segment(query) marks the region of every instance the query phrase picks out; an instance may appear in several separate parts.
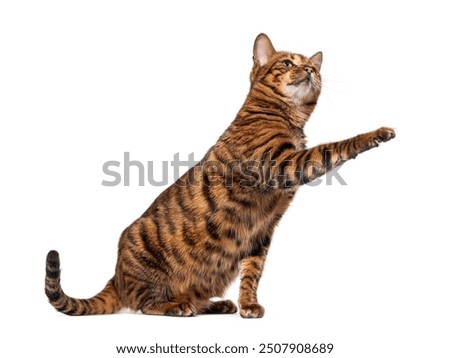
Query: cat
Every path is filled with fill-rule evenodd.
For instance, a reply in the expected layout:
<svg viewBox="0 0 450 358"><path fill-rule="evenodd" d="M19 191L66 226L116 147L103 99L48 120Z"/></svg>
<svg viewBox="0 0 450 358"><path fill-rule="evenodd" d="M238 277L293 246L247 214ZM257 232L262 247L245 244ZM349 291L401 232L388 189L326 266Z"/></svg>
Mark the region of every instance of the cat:
<svg viewBox="0 0 450 358"><path fill-rule="evenodd" d="M127 309L145 314L184 316L211 313L236 313L238 308L231 300L211 300L223 296L227 287L240 275L240 283L238 304L240 315L245 318L261 318L265 312L257 297L257 289L274 230L300 186L310 182L361 153L395 137L395 130L385 127L341 141L307 148L303 129L315 107L321 91L321 75L322 53L318 52L309 58L299 54L276 51L267 35L259 34L254 42L250 92L235 119L201 161L160 194L143 215L125 229L120 237L115 275L101 292L89 299L76 299L65 295L60 284L60 264L58 252L52 250L47 254L45 292L50 302L58 311L70 315L108 314Z"/></svg>

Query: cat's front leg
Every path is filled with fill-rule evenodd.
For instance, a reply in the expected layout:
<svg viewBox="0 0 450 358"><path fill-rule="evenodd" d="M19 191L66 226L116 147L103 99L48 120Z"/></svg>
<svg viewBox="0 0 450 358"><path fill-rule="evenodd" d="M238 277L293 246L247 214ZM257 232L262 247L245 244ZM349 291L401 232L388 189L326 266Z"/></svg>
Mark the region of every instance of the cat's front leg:
<svg viewBox="0 0 450 358"><path fill-rule="evenodd" d="M374 131L362 134L350 139L341 142L351 142L347 144L353 144L348 148L341 148L343 151L342 156L348 155L349 157L344 159L352 159L357 155L367 150L377 147L380 143L389 141L395 137L395 133L394 129L386 127L382 127Z"/></svg>
<svg viewBox="0 0 450 358"><path fill-rule="evenodd" d="M258 303L257 292L259 281L261 277L270 241L269 237L267 241L262 244L261 247L249 256L241 260L240 265L240 280L241 278L239 293L239 300L238 302L240 315L244 318L262 318L265 312L264 307Z"/></svg>
<svg viewBox="0 0 450 358"><path fill-rule="evenodd" d="M264 263L264 258L253 256L243 259L241 262L241 280L239 292L239 309L240 315L244 318L260 318L264 316L265 308L258 303L257 294L258 283L261 276Z"/></svg>
<svg viewBox="0 0 450 358"><path fill-rule="evenodd" d="M268 156L267 153L272 153L267 149L262 157L257 158L256 163L263 163L260 171L260 175L258 175L260 191L265 191L269 188L290 189L297 186L306 184L316 179L340 165L366 151L378 146L382 142L387 142L395 137L395 132L392 128L382 127L374 131L358 135L348 139L336 142L323 144L304 150L298 151L292 148L294 145L282 144L280 149L276 150L273 156Z"/></svg>
<svg viewBox="0 0 450 358"><path fill-rule="evenodd" d="M358 135L348 139L337 142L320 145L307 150L298 155L296 168L297 172L297 177L300 185L308 183L316 179L331 170L349 160L366 151L376 147L382 142L387 142L395 137L395 132L392 128L382 127L374 131Z"/></svg>

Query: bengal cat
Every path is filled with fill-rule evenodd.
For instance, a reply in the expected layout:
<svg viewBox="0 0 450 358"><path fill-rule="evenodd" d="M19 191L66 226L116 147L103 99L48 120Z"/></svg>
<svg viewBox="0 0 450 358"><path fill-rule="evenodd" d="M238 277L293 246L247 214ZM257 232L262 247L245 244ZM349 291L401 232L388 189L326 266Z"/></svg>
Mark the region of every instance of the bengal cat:
<svg viewBox="0 0 450 358"><path fill-rule="evenodd" d="M310 182L361 153L395 137L394 130L385 127L341 141L307 148L303 129L315 107L321 91L321 51L310 57L287 52L277 52L266 34L259 34L254 44L250 91L235 119L201 161L161 194L139 218L124 230L120 238L115 274L102 291L90 299L77 299L67 296L61 288L59 255L55 250L48 253L46 264L45 292L50 302L57 310L69 315L84 315L113 313L125 308L148 314L182 316L191 316L203 313L235 313L238 308L230 300L211 300L223 296L226 289L240 273L239 310L241 317L258 318L264 316L264 308L258 303L257 289L274 230L300 186Z"/></svg>

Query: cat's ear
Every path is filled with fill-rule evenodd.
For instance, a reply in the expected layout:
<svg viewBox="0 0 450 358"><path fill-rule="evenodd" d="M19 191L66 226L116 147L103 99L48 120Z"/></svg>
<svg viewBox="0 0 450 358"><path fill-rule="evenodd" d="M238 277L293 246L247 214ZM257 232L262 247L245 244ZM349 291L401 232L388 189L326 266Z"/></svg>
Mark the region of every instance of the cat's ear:
<svg viewBox="0 0 450 358"><path fill-rule="evenodd" d="M256 37L254 45L253 54L253 59L256 65L262 66L266 64L271 56L276 52L268 36L262 33Z"/></svg>
<svg viewBox="0 0 450 358"><path fill-rule="evenodd" d="M317 52L317 53L310 57L310 61L314 64L316 68L320 71L321 66L323 58L323 55L321 51Z"/></svg>

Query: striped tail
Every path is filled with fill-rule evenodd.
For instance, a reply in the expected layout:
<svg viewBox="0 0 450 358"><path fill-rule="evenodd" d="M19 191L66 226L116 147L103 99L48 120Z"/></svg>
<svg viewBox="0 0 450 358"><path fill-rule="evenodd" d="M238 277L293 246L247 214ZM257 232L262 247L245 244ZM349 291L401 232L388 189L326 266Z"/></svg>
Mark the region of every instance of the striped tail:
<svg viewBox="0 0 450 358"><path fill-rule="evenodd" d="M60 284L60 262L58 252L53 250L48 253L46 263L45 292L51 305L64 314L78 316L83 315L108 314L116 312L120 309L120 305L117 292L112 279L107 284L103 290L95 296L89 299L77 299L67 296L63 291Z"/></svg>

